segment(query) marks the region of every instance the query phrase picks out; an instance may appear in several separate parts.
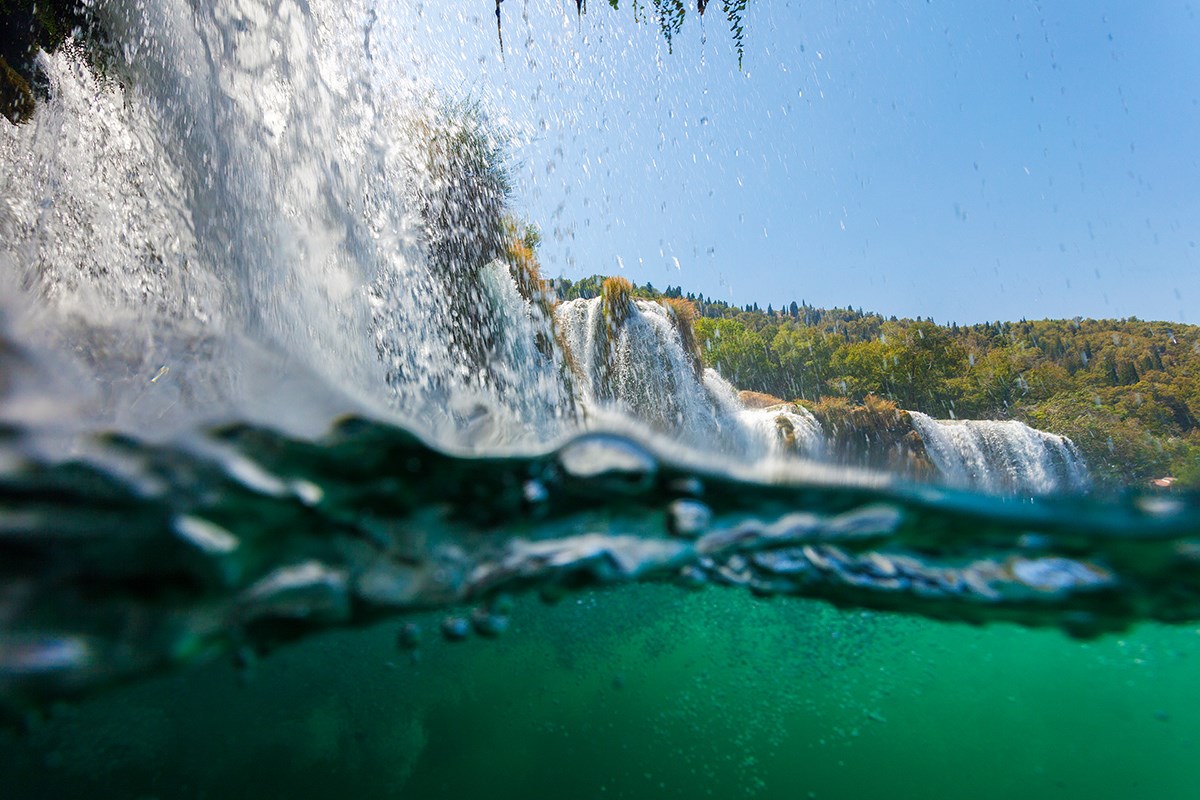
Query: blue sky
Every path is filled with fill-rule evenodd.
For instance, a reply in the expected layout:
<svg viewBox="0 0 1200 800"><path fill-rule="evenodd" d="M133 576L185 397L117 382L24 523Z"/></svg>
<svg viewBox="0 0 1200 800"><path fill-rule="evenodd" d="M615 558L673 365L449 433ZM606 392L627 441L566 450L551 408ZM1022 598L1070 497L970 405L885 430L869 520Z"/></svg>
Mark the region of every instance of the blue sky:
<svg viewBox="0 0 1200 800"><path fill-rule="evenodd" d="M615 12L600 0L580 19L571 0L505 0L505 55L499 53L492 10L484 0L396 6L383 22L394 48L386 70L433 81L444 92L478 98L511 134L520 209L545 232L542 259L547 275L623 274L638 283L675 284L738 304L780 305L794 299L959 322L1044 317L1137 317L1200 323L1200 20L1189 2L1006 2L749 2L742 70L716 2L702 21L693 12L670 52L653 23L636 23L628 3Z"/></svg>

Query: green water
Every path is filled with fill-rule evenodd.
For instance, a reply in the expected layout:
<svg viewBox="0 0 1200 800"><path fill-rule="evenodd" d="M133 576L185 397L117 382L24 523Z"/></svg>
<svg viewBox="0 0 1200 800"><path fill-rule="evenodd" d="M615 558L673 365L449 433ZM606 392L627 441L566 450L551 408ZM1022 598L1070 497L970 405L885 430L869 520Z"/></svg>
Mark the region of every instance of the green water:
<svg viewBox="0 0 1200 800"><path fill-rule="evenodd" d="M1013 798L1194 798L1200 784L1200 701L1195 690L1198 629L1145 623L1126 634L1080 643L1051 630L1029 630L1001 623L981 628L871 612L842 612L809 600L756 600L744 592L712 589L693 593L665 586L634 586L570 596L556 607L521 599L510 631L499 640L450 644L429 636L415 664L394 646L395 625L320 636L282 650L241 672L222 660L58 708L24 734L5 733L0 762L6 797L510 797Z"/></svg>
<svg viewBox="0 0 1200 800"><path fill-rule="evenodd" d="M1194 690L1200 609L1200 504L1186 495L1028 499L979 496L918 486L787 474L768 482L673 462L626 438L590 434L543 455L486 459L444 455L391 426L351 420L320 441L301 441L246 427L218 429L197 445L162 447L112 437L83 441L72 461L36 460L38 451L14 435L0 488L0 696L8 725L0 727L1 797L263 798L267 797L716 798L1189 798L1197 796L1200 705ZM462 643L437 633L447 614L474 619L477 633ZM398 647L400 626L416 622L425 633L416 652ZM503 637L488 640L479 621L509 625Z"/></svg>

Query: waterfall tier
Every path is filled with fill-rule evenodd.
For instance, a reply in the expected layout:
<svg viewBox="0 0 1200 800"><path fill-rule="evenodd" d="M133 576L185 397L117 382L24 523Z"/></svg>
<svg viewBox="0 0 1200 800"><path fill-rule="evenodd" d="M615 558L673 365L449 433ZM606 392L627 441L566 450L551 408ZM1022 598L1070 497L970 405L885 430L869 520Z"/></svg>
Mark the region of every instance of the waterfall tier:
<svg viewBox="0 0 1200 800"><path fill-rule="evenodd" d="M909 412L914 426L921 436L927 454L950 484L993 492L1009 492L1023 494L1045 494L1064 491L1084 491L1088 485L1087 472L1080 454L1072 442L1065 437L1035 429L1018 421L937 420L918 412Z"/></svg>

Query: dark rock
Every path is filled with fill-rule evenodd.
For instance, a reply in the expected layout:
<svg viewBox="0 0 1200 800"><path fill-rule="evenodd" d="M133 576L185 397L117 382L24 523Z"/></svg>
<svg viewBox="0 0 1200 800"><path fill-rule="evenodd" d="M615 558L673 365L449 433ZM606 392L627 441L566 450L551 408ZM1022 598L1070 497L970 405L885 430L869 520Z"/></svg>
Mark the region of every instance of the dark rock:
<svg viewBox="0 0 1200 800"><path fill-rule="evenodd" d="M32 87L35 83L35 58L39 49L54 53L69 37L77 34L95 43L99 38L92 12L78 0L0 0L0 113L15 124L28 120L33 112L35 97Z"/></svg>
<svg viewBox="0 0 1200 800"><path fill-rule="evenodd" d="M422 637L422 632L421 628L417 623L409 622L402 625L397 635L397 646L401 649L407 651L412 651L419 647Z"/></svg>
<svg viewBox="0 0 1200 800"><path fill-rule="evenodd" d="M19 124L25 122L32 116L35 105L33 93L27 80L11 67L4 58L0 56L0 114L14 124Z"/></svg>
<svg viewBox="0 0 1200 800"><path fill-rule="evenodd" d="M33 3L25 0L0 0L0 59L6 62L19 73L29 74L32 69L32 58L37 37L38 26L34 16Z"/></svg>

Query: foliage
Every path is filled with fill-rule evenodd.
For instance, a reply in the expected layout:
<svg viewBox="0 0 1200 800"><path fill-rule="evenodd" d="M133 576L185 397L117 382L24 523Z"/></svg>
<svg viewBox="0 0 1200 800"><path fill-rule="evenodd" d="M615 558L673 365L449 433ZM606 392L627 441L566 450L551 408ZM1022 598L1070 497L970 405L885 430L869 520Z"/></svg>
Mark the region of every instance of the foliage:
<svg viewBox="0 0 1200 800"><path fill-rule="evenodd" d="M811 400L816 400L826 391L825 386L833 377L833 359L839 343L833 336L806 326L779 326L769 345L778 360L780 373L786 383L786 394L792 397Z"/></svg>
<svg viewBox="0 0 1200 800"><path fill-rule="evenodd" d="M675 326L680 336L682 347L692 360L694 369L698 375L703 371L704 365L695 329L695 322L697 318L697 312L693 303L681 298L664 298L657 300L664 307L675 322Z"/></svg>
<svg viewBox="0 0 1200 800"><path fill-rule="evenodd" d="M775 365L769 361L769 353L766 343L760 335L737 320L700 318L695 322L696 335L700 343L701 353L706 365L714 368L728 380L740 387L777 395L781 393L772 390L771 376L776 370Z"/></svg>
<svg viewBox="0 0 1200 800"><path fill-rule="evenodd" d="M868 393L858 404L843 396L825 396L816 401L806 401L802 404L818 419L829 438L828 446L832 457L843 464L886 466L917 478L935 475L936 468L926 455L923 441L912 425L911 416L891 400Z"/></svg>
<svg viewBox="0 0 1200 800"><path fill-rule="evenodd" d="M424 113L409 121L409 141L421 143L412 158L414 167L422 179L415 189L432 262L450 274L471 273L504 253L506 239L505 216L511 189L511 181L498 133L480 106L470 101L431 103Z"/></svg>
<svg viewBox="0 0 1200 800"><path fill-rule="evenodd" d="M31 117L34 109L34 99L32 91L27 81L17 72L10 67L4 58L0 55L0 114L14 124L18 124L27 120Z"/></svg>
<svg viewBox="0 0 1200 800"><path fill-rule="evenodd" d="M84 53L98 70L102 66L106 55L98 42L102 37L96 26L90 4L72 0L0 0L0 114L15 124L28 120L32 116L36 97L30 87L35 81L34 56L39 49L54 53L71 35L78 35L92 44Z"/></svg>
<svg viewBox="0 0 1200 800"><path fill-rule="evenodd" d="M742 66L744 53L744 32L743 17L745 13L747 0L722 0L722 8L729 26L730 33L734 41L738 56L739 70ZM700 13L702 14L707 0L698 0Z"/></svg>
<svg viewBox="0 0 1200 800"><path fill-rule="evenodd" d="M649 16L658 24L660 32L668 46L668 52L672 50L674 37L680 33L687 14L686 0L649 0L652 12ZM747 7L747 0L721 0L721 7L737 51L739 70L742 65L744 53L744 17ZM503 52L503 39L501 6L502 0L495 0L498 41ZM635 0L630 1L635 22L641 22L645 5ZM695 0L696 14L702 17L706 12L709 0ZM586 0L576 0L577 14L586 13ZM608 0L608 5L614 10L619 10L621 0Z"/></svg>
<svg viewBox="0 0 1200 800"><path fill-rule="evenodd" d="M817 401L804 404L814 414L826 429L836 433L848 433L878 436L894 430L906 423L905 414L895 402L869 393L860 403L853 403L847 397L827 396Z"/></svg>
<svg viewBox="0 0 1200 800"><path fill-rule="evenodd" d="M602 311L605 318L608 322L610 331L615 330L621 326L630 315L633 301L633 286L628 280L622 277L610 277L603 280L601 289Z"/></svg>
<svg viewBox="0 0 1200 800"><path fill-rule="evenodd" d="M548 314L552 311L555 303L555 296L551 287L541 276L540 264L536 252L541 240L540 231L533 224L522 224L514 216L508 215L503 218L504 243L501 256L509 266L515 282L523 298L533 305L541 308Z"/></svg>
<svg viewBox="0 0 1200 800"><path fill-rule="evenodd" d="M743 406L750 409L764 409L779 406L786 405L786 401L776 396L760 392L756 392L748 390L742 390L738 392L738 397Z"/></svg>
<svg viewBox="0 0 1200 800"><path fill-rule="evenodd" d="M557 298L550 284L542 278L540 264L536 252L541 240L541 234L535 225L520 222L511 214L505 216L503 221L504 241L501 258L508 266L519 293L530 306L534 316L536 331L536 347L545 357L553 358L556 349L566 360L571 358L570 350L562 341L553 321Z"/></svg>

